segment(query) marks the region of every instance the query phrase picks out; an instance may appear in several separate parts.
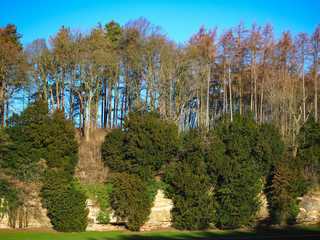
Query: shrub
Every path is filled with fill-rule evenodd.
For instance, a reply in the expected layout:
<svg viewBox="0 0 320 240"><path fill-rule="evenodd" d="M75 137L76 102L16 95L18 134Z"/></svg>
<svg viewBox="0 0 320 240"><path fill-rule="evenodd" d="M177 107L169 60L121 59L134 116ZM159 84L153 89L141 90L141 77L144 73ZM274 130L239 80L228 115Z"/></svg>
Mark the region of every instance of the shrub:
<svg viewBox="0 0 320 240"><path fill-rule="evenodd" d="M295 223L296 217L300 211L298 203L297 197L302 195L305 190L305 186L301 172L301 167L299 163L292 156L291 158L286 152L279 160L275 165L274 168L271 182L271 186L267 188L267 194L269 205L269 210L271 222L275 224L291 224Z"/></svg>
<svg viewBox="0 0 320 240"><path fill-rule="evenodd" d="M15 228L16 221L18 213L18 209L21 204L21 201L19 197L19 191L6 179L1 179L0 177L0 223L5 215L8 215L9 221L9 226Z"/></svg>
<svg viewBox="0 0 320 240"><path fill-rule="evenodd" d="M257 139L259 128L251 112L247 112L245 115L235 114L233 122L223 122L217 131L218 135L225 145L225 158L223 164L218 165L217 176L217 183L215 187L215 193L214 197L218 203L217 214L217 226L222 229L233 229L245 226L252 226L255 216L259 209L260 203L258 196L262 189L261 174L261 169L266 168L259 165L256 153Z"/></svg>
<svg viewBox="0 0 320 240"><path fill-rule="evenodd" d="M58 231L65 232L81 232L86 230L87 224L87 216L89 211L86 208L86 198L84 190L79 190L79 184L77 184L77 180L73 180L70 174L66 172L62 169L56 170L57 169L52 169L47 172L43 186L41 192L41 200L43 205L47 210L47 214L50 219L54 229Z"/></svg>
<svg viewBox="0 0 320 240"><path fill-rule="evenodd" d="M165 181L170 184L168 191L173 200L173 208L171 211L173 225L176 229L183 230L201 230L208 229L214 220L215 207L212 196L210 194L210 178L205 172L205 166L203 163L196 166L191 166L186 161L178 164L173 171L168 172L165 176Z"/></svg>
<svg viewBox="0 0 320 240"><path fill-rule="evenodd" d="M84 189L85 189L87 197L90 198L88 197L95 199L99 204L100 211L98 216L97 219L100 223L105 224L109 223L110 221L110 214L111 210L110 201L110 196L112 192L113 186L113 184L109 183L110 184L102 185L97 184L93 185L85 185Z"/></svg>
<svg viewBox="0 0 320 240"><path fill-rule="evenodd" d="M150 199L148 195L148 189L145 183L136 175L124 173L116 175L112 180L114 187L111 196L111 207L115 212L115 216L124 221L130 231L139 231L141 226L146 222L150 213L152 205Z"/></svg>
<svg viewBox="0 0 320 240"><path fill-rule="evenodd" d="M223 143L211 133L208 133L199 128L192 130L185 135L183 139L183 145L182 150L179 155L179 162L167 169L166 173L164 177L164 181L169 184L168 192L172 198L174 206L171 212L175 228L182 230L184 229L191 230L202 230L210 228L216 217L216 203L213 197L213 192L216 180L217 165L222 163L224 151Z"/></svg>
<svg viewBox="0 0 320 240"><path fill-rule="evenodd" d="M172 123L160 120L159 116L153 112L131 112L129 115L129 120L126 120L122 129L113 130L113 132L107 135L104 143L102 149L103 160L110 169L115 172L127 172L133 174L137 174L144 181L152 180L164 164L169 162L176 154L180 144L177 126Z"/></svg>

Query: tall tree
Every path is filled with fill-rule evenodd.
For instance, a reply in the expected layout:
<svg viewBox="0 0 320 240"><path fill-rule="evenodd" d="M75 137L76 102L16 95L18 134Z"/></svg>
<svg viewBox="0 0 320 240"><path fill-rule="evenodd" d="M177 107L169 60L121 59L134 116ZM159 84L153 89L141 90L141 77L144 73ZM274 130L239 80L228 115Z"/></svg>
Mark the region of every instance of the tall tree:
<svg viewBox="0 0 320 240"><path fill-rule="evenodd" d="M320 53L319 55L320 49L320 23L319 23L316 28L311 38L311 51L313 63L312 72L314 83L314 114L316 122L318 119L318 111L319 113L318 104L318 85L319 85L318 81L319 75L318 77L319 67L319 63Z"/></svg>
<svg viewBox="0 0 320 240"><path fill-rule="evenodd" d="M20 42L20 38L23 36L17 32L17 27L13 24L8 23L6 27L0 27L0 128L3 126L5 118L5 103L7 103L7 116L8 118L9 104L9 100L13 93L22 85L23 69L24 58L22 45Z"/></svg>
<svg viewBox="0 0 320 240"><path fill-rule="evenodd" d="M63 26L59 30L59 31L55 36L50 38L50 43L52 50L54 60L57 64L56 74L58 74L55 79L56 79L56 93L58 108L65 110L65 92L66 79L68 74L68 70L70 70L70 63L72 55L72 48L73 36L71 33L70 28L66 28Z"/></svg>
<svg viewBox="0 0 320 240"><path fill-rule="evenodd" d="M250 77L250 109L255 112L256 118L258 115L258 85L259 67L258 62L261 55L261 44L262 46L261 26L254 22L252 25L251 30L248 37L249 38L248 43L248 48L250 52L250 63L251 67L250 72L251 70Z"/></svg>
<svg viewBox="0 0 320 240"><path fill-rule="evenodd" d="M308 34L306 33L299 33L296 37L296 44L298 52L297 57L298 57L300 72L301 72L302 84L302 91L303 111L303 120L305 123L306 119L306 103L305 76L305 72L306 62L308 59L310 48Z"/></svg>
<svg viewBox="0 0 320 240"><path fill-rule="evenodd" d="M113 20L105 25L105 36L109 42L108 48L111 53L110 56L110 60L106 66L105 65L106 70L105 71L106 75L105 80L105 84L106 86L108 80L108 98L106 92L107 87L105 86L105 113L105 121L108 121L108 129L111 129L112 107L112 89L114 89L114 95L113 99L114 103L121 101L119 96L117 87L119 79L120 71L120 56L119 54L120 46L123 36L123 30L119 23L115 22ZM117 109L114 109L115 114L113 115L117 118L112 122L116 122L118 116ZM107 107L106 100L108 100L108 110ZM125 115L127 114L124 110ZM107 117L108 114L108 119Z"/></svg>
<svg viewBox="0 0 320 240"><path fill-rule="evenodd" d="M216 34L217 28L212 29L208 30L203 26L202 26L197 33L192 36L189 41L189 44L191 48L196 51L196 59L198 64L200 75L199 73L199 77L200 101L199 100L200 107L200 111L198 115L199 120L198 121L199 125L204 124L209 131L209 116L210 108L209 110L210 96L210 91L212 70L216 55ZM206 98L206 104L204 99ZM205 117L200 115L204 115L205 113Z"/></svg>

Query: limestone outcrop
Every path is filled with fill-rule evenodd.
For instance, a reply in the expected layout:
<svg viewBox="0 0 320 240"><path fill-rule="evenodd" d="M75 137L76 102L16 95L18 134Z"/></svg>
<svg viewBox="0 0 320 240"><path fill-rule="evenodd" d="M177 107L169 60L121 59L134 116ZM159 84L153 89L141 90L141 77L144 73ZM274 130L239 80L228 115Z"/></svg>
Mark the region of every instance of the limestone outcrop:
<svg viewBox="0 0 320 240"><path fill-rule="evenodd" d="M300 208L300 212L298 216L297 217L297 222L301 224L312 224L320 222L320 192L314 192L306 195L302 198L300 198L300 202L299 204Z"/></svg>
<svg viewBox="0 0 320 240"><path fill-rule="evenodd" d="M152 229L171 226L171 216L170 212L173 206L172 199L166 199L162 190L158 190L148 221L144 225L141 229L141 231L147 231ZM320 222L320 192L314 192L306 195L302 198L300 198L300 212L297 218L297 222L300 224L312 224ZM120 230L124 230L125 228L124 224L116 219L111 213L111 220L110 224L101 224L96 220L100 212L99 206L96 202L89 199L87 203L89 211L88 220L88 224L87 231L101 231ZM32 228L51 227L50 220L46 215L46 210L41 206L40 197L27 204L29 205L28 220L28 228ZM258 220L262 220L268 217L267 201L264 195L261 199L262 205L258 215ZM0 224L0 229L9 228L8 217L5 215ZM18 219L15 227L19 227Z"/></svg>

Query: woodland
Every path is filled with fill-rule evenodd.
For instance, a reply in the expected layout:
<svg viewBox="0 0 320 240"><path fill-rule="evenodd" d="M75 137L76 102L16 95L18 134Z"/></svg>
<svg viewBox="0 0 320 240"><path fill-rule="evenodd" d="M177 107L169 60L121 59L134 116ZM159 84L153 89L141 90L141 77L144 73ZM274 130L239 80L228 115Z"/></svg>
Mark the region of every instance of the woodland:
<svg viewBox="0 0 320 240"><path fill-rule="evenodd" d="M28 227L28 202L35 197L40 197L55 230L64 232L85 231L87 224L86 198L94 196L100 205L99 223L110 222L111 207L118 218L124 221L128 229L138 231L148 218L157 189L163 189L167 197L173 200L172 218L173 226L178 229L201 230L213 228L232 229L256 224L255 218L261 204L261 193L267 197L270 217L269 224L294 224L299 210L297 197L319 187L320 142L319 99L320 23L312 34L283 32L276 37L271 23L246 25L243 21L229 29L207 29L204 25L184 43L180 44L168 38L165 31L142 17L122 26L113 20L104 26L99 23L87 33L62 26L50 39L38 39L24 46L19 42L22 36L13 23L0 28L0 220L8 214L11 227ZM101 128L108 133L101 147L99 161L107 170L102 180L83 183L75 177L79 146L92 143Z"/></svg>

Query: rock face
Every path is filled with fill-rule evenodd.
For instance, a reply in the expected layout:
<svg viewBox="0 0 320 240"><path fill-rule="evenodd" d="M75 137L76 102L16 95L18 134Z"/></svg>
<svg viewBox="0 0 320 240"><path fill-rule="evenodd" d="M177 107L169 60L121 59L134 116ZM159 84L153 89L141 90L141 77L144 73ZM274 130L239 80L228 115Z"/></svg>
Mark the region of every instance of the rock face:
<svg viewBox="0 0 320 240"><path fill-rule="evenodd" d="M35 228L48 227L52 227L50 220L46 215L46 209L43 208L41 204L40 198L37 198L32 201L28 202L29 209L28 210L28 225L27 223L28 228ZM0 223L0 229L7 228L9 228L9 220L7 215L6 214ZM17 220L16 222L16 226L18 229L19 225L19 220Z"/></svg>
<svg viewBox="0 0 320 240"><path fill-rule="evenodd" d="M171 216L170 212L173 206L171 199L166 199L164 196L163 190L159 190L155 198L154 204L151 210L151 212L148 220L141 229L141 231L145 231L157 228L163 227L167 227L171 226ZM100 211L99 207L96 203L89 199L87 203L89 209L89 213L88 218L89 218L87 230L94 231L122 230L126 229L125 228L123 223L118 221L118 219L111 213L110 220L110 224L100 224L96 219L98 216Z"/></svg>
<svg viewBox="0 0 320 240"><path fill-rule="evenodd" d="M167 199L165 198L163 190L158 190L158 192L155 198L154 204L151 210L151 212L148 220L141 229L141 231L145 231L157 228L166 227L172 226L171 225L171 214L170 212L173 207L173 204L171 199Z"/></svg>
<svg viewBox="0 0 320 240"><path fill-rule="evenodd" d="M147 231L152 229L171 226L171 216L170 212L173 206L172 199L166 199L162 190L158 190L148 221L141 229L141 231ZM300 199L300 212L297 218L298 224L311 224L320 222L320 192L315 192L310 194L309 194ZM124 224L120 222L111 214L111 224L100 224L96 219L100 211L99 206L97 203L89 199L87 203L89 211L88 220L89 218L87 230L90 231L100 231L121 230L125 230ZM36 199L29 203L30 208L28 220L28 227L30 228L51 227L50 220L46 215L46 210L41 206L40 199ZM258 221L268 217L267 204L267 199L263 196L261 198L262 204L261 209L258 214ZM8 219L5 215L0 224L0 229L9 228ZM19 226L18 219L15 227Z"/></svg>
<svg viewBox="0 0 320 240"><path fill-rule="evenodd" d="M266 219L269 217L268 206L268 202L266 196L263 194L262 193L260 197L261 205L260 209L257 215L257 219L258 221Z"/></svg>
<svg viewBox="0 0 320 240"><path fill-rule="evenodd" d="M320 222L320 192L315 192L307 195L300 199L301 200L299 204L300 208L300 212L298 216L297 217L297 222L301 224L311 224L315 223Z"/></svg>

